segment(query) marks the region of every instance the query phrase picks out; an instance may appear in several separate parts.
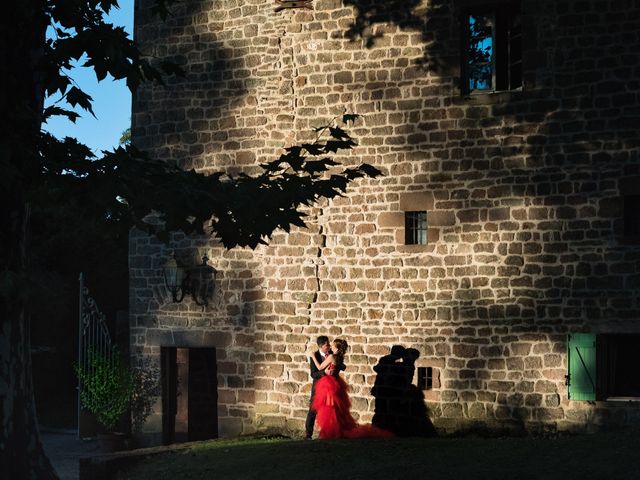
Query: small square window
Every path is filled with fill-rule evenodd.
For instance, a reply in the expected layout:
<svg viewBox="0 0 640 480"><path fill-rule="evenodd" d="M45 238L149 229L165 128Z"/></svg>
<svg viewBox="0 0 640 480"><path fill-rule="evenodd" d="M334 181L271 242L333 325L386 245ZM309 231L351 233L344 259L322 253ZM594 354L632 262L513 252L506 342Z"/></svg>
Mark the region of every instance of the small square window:
<svg viewBox="0 0 640 480"><path fill-rule="evenodd" d="M413 211L411 212L405 212L405 245L427 245L427 211Z"/></svg>
<svg viewBox="0 0 640 480"><path fill-rule="evenodd" d="M624 235L629 237L640 238L640 195L629 195L624 197Z"/></svg>
<svg viewBox="0 0 640 480"><path fill-rule="evenodd" d="M478 8L465 13L462 18L463 26L463 90L469 93L473 92L514 90L522 88L522 33L519 6L515 2L507 6Z"/></svg>
<svg viewBox="0 0 640 480"><path fill-rule="evenodd" d="M429 390L433 389L433 367L418 367L418 372L417 385L420 390Z"/></svg>

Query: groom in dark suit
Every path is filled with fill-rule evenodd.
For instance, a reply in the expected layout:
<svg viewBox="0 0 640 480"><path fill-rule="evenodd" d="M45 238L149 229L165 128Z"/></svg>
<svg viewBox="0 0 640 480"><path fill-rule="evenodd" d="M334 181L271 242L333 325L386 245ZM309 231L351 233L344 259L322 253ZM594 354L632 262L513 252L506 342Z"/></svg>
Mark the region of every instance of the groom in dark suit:
<svg viewBox="0 0 640 480"><path fill-rule="evenodd" d="M327 336L322 335L317 338L318 351L313 353L319 363L323 362L330 352L330 347L329 340ZM310 365L310 374L313 380L310 401L310 405L312 404L315 392L316 381L326 374L318 369L312 359L309 359ZM305 428L306 432L305 439L311 439L312 437L316 417L316 413L313 409L309 408L308 414L306 419Z"/></svg>
<svg viewBox="0 0 640 480"><path fill-rule="evenodd" d="M329 339L327 336L322 335L317 338L318 351L314 352L315 357L319 363L323 362L327 356L331 353ZM310 365L310 374L313 380L310 401L310 405L312 404L315 392L315 386L317 381L329 372L319 371L312 359L309 359ZM312 438L316 416L316 412L310 408L306 420L305 427L306 433L305 438L310 439ZM339 369L343 371L346 367L342 364ZM340 372L332 372L334 375Z"/></svg>

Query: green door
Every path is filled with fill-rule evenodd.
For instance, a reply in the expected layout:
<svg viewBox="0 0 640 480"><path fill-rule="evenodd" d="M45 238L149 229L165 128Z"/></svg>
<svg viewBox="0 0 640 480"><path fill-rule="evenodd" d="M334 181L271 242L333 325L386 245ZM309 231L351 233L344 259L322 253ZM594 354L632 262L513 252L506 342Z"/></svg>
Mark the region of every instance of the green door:
<svg viewBox="0 0 640 480"><path fill-rule="evenodd" d="M572 400L581 400L592 401L596 400L596 334L584 333L569 334L567 339L568 351L568 398Z"/></svg>

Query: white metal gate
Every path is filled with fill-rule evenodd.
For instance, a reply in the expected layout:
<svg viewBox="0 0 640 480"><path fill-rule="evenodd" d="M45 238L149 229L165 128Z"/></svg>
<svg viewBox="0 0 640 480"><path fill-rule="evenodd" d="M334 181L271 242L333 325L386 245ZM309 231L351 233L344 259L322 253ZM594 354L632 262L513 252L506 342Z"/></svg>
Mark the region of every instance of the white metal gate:
<svg viewBox="0 0 640 480"><path fill-rule="evenodd" d="M90 369L89 354L91 350L110 359L114 353L114 346L106 322L106 317L99 309L95 301L89 294L88 289L84 283L84 276L82 272L79 277L79 321L78 344L78 368ZM86 411L84 415L80 400L82 384L78 378L77 392L78 404L77 416L78 420L78 438L82 438L95 435L95 422L88 421Z"/></svg>

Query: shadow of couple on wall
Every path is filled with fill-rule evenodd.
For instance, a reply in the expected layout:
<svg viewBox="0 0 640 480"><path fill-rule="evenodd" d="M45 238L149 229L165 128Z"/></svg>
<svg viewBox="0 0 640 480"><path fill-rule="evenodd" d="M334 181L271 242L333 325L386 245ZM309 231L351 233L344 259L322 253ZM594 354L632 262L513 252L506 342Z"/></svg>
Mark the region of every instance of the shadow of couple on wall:
<svg viewBox="0 0 640 480"><path fill-rule="evenodd" d="M415 363L419 356L418 350L411 348L406 348L400 345L394 345L388 355L383 356L373 368L377 375L371 392L375 399L375 409L372 421L373 425L391 432L400 437L425 437L436 436L436 431L429 417L429 413L423 393L413 382L415 370Z"/></svg>

